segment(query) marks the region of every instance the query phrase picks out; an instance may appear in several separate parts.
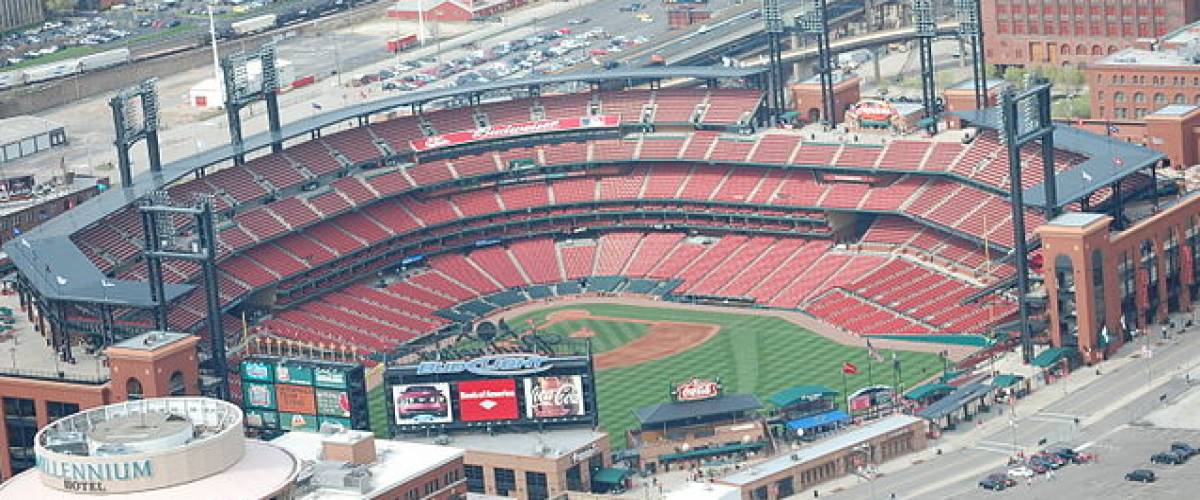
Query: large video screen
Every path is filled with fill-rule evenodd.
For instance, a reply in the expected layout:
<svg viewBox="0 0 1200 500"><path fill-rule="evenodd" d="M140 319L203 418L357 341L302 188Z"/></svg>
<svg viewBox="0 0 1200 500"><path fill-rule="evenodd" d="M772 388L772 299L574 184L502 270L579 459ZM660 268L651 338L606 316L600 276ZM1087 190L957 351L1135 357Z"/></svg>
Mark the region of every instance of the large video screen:
<svg viewBox="0 0 1200 500"><path fill-rule="evenodd" d="M541 426L564 424L595 423L596 414L593 373L590 356L549 357L523 353L485 355L466 360L428 361L414 365L390 367L384 377L390 388L394 433L419 432L476 428L483 429L503 425L535 424Z"/></svg>
<svg viewBox="0 0 1200 500"><path fill-rule="evenodd" d="M459 402L461 419L466 422L509 420L518 419L519 413L515 379L499 379L497 380L484 380L462 381L457 384L457 391Z"/></svg>
<svg viewBox="0 0 1200 500"><path fill-rule="evenodd" d="M252 355L241 362L242 390L243 406L246 411L246 426L251 428L297 430L319 430L322 423L330 423L349 429L370 430L363 366L357 364Z"/></svg>
<svg viewBox="0 0 1200 500"><path fill-rule="evenodd" d="M573 416L581 416L586 414L581 377L577 375L537 377L524 379L526 418L549 418Z"/></svg>

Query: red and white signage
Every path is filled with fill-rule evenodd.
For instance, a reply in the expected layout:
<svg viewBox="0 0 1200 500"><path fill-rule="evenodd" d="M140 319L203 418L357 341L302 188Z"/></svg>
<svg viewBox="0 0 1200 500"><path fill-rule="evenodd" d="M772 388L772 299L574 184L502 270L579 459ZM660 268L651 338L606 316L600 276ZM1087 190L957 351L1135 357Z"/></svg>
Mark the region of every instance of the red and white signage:
<svg viewBox="0 0 1200 500"><path fill-rule="evenodd" d="M484 380L464 381L457 383L461 421L471 422L499 420L510 420L519 418L515 379L500 379L498 380Z"/></svg>
<svg viewBox="0 0 1200 500"><path fill-rule="evenodd" d="M692 379L676 386L675 391L675 399L678 401L694 401L708 399L716 397L720 395L720 384L714 381L696 378Z"/></svg>
<svg viewBox="0 0 1200 500"><path fill-rule="evenodd" d="M851 111L859 120L877 122L885 122L890 120L898 114L894 106L885 101L873 100L863 100L853 106Z"/></svg>
<svg viewBox="0 0 1200 500"><path fill-rule="evenodd" d="M480 128L470 131L455 132L418 139L410 141L411 149L418 152L487 140L524 135L530 135L589 128L610 128L618 126L620 122L619 116L613 115L598 115L594 116L554 119L549 119Z"/></svg>

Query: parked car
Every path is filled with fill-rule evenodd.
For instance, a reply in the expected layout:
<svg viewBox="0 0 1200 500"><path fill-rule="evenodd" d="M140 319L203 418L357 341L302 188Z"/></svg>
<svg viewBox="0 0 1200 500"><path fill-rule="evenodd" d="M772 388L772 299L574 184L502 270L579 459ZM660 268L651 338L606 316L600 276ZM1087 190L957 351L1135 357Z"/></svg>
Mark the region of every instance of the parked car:
<svg viewBox="0 0 1200 500"><path fill-rule="evenodd" d="M1045 452L1056 456L1067 462L1077 464L1084 463L1085 461L1081 454L1070 448L1061 447L1063 448L1050 448Z"/></svg>
<svg viewBox="0 0 1200 500"><path fill-rule="evenodd" d="M1055 470L1060 469L1063 465L1062 463L1054 460L1049 456L1045 455L1035 455L1029 459L1030 465L1035 464L1041 465L1049 469Z"/></svg>
<svg viewBox="0 0 1200 500"><path fill-rule="evenodd" d="M1186 443L1182 442L1176 442L1171 444L1171 450L1182 453L1189 458L1198 454L1200 454L1200 449L1197 449Z"/></svg>
<svg viewBox="0 0 1200 500"><path fill-rule="evenodd" d="M1173 451L1163 452L1154 454L1151 458L1152 463L1160 464L1179 465L1185 463L1186 459L1181 453Z"/></svg>
<svg viewBox="0 0 1200 500"><path fill-rule="evenodd" d="M1021 465L1023 466L1018 466L1008 469L1007 473L1010 477L1017 478L1028 478L1032 477L1036 474L1030 467Z"/></svg>
<svg viewBox="0 0 1200 500"><path fill-rule="evenodd" d="M1133 481L1145 483L1155 482L1156 478L1154 472L1146 469L1137 469L1126 474L1124 478L1128 481Z"/></svg>
<svg viewBox="0 0 1200 500"><path fill-rule="evenodd" d="M993 479L989 477L990 478L985 478L979 482L979 486L984 489L996 491L1002 491L1007 487L1004 482Z"/></svg>

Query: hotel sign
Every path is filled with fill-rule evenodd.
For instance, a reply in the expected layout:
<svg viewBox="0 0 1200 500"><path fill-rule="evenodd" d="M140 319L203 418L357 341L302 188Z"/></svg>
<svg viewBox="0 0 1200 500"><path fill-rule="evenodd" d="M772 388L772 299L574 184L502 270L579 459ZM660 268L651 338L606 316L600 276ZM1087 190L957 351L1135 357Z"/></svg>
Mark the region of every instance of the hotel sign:
<svg viewBox="0 0 1200 500"><path fill-rule="evenodd" d="M62 490L85 492L110 492L109 483L141 480L153 477L154 468L151 459L110 462L69 462L59 461L40 455L35 455L36 467L42 475L62 480Z"/></svg>

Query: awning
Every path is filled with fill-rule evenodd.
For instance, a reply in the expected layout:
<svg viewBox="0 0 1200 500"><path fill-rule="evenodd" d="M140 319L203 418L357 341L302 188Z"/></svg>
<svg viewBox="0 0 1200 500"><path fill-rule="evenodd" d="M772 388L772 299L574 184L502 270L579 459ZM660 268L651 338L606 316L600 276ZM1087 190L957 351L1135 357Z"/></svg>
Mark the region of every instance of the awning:
<svg viewBox="0 0 1200 500"><path fill-rule="evenodd" d="M790 430L805 429L809 429L842 422L850 420L850 416L841 410L832 410L827 412L789 421L786 424Z"/></svg>
<svg viewBox="0 0 1200 500"><path fill-rule="evenodd" d="M700 449L695 449L684 452L663 455L658 458L662 462L695 458L760 449L765 445L765 442L760 441L749 443L743 443Z"/></svg>
<svg viewBox="0 0 1200 500"><path fill-rule="evenodd" d="M803 385L801 386L795 386L778 392L772 395L768 398L769 402L780 408L792 406L803 402L812 401L823 398L836 398L839 393L832 389L822 385Z"/></svg>
<svg viewBox="0 0 1200 500"><path fill-rule="evenodd" d="M1051 366L1058 362L1065 357L1070 356L1074 349L1058 347L1060 348L1051 348L1044 351L1035 357L1032 361L1032 365L1042 368L1046 368Z"/></svg>
<svg viewBox="0 0 1200 500"><path fill-rule="evenodd" d="M950 394L918 412L917 416L931 420L935 420L946 416L960 409L970 401L982 397L994 389L986 384L975 382L959 388Z"/></svg>
<svg viewBox="0 0 1200 500"><path fill-rule="evenodd" d="M626 478L635 474L632 469L616 467L602 468L595 472L591 477L592 483L597 483L613 485L618 485L623 483Z"/></svg>
<svg viewBox="0 0 1200 500"><path fill-rule="evenodd" d="M800 115L800 113L795 111L789 111L780 115L781 119L788 122L791 122L797 119Z"/></svg>
<svg viewBox="0 0 1200 500"><path fill-rule="evenodd" d="M998 388L1006 388L1016 384L1025 379L1025 377L1020 375L1012 374L1001 374L994 377L991 382L991 386Z"/></svg>
<svg viewBox="0 0 1200 500"><path fill-rule="evenodd" d="M633 411L634 415L642 426L658 425L673 422L685 422L691 419L717 415L739 413L756 410L762 407L761 402L752 394L728 394L719 397L697 401L663 403L635 409Z"/></svg>
<svg viewBox="0 0 1200 500"><path fill-rule="evenodd" d="M950 393L956 390L956 387L941 383L929 383L917 387L907 392L904 397L911 400L920 400L935 394L942 393Z"/></svg>

